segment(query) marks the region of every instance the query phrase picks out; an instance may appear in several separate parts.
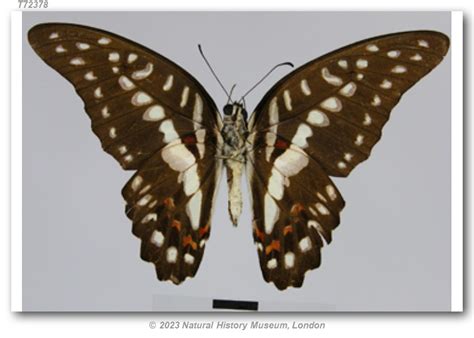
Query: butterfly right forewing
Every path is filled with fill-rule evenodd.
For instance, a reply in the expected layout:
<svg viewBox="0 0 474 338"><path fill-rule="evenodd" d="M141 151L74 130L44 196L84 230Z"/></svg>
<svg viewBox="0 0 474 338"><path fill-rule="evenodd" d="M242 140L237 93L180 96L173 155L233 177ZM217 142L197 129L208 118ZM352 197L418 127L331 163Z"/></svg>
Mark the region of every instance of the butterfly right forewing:
<svg viewBox="0 0 474 338"><path fill-rule="evenodd" d="M372 149L381 137L382 129L402 94L440 63L449 48L449 40L444 34L428 31L415 31L387 35L358 42L345 47L313 60L292 72L273 86L258 105L249 123L248 156L247 170L252 191L254 220L254 239L257 244L262 272L266 280L274 283L280 290L290 286L301 286L306 271L318 267L320 263L320 251L324 240L329 243L332 231L339 223L339 214L345 203L328 176L347 176L360 163L368 158Z"/></svg>
<svg viewBox="0 0 474 338"><path fill-rule="evenodd" d="M123 189L123 195L127 203L127 215L133 222L133 233L142 239L141 256L144 260L155 263L158 279L169 280L177 284L194 275L201 261L205 242L210 233L210 223L213 199L220 174L220 160L215 158L220 145L220 117L213 101L197 80L180 67L157 53L117 35L90 27L68 24L42 24L31 29L28 34L29 42L37 54L49 65L70 81L84 102L86 111L91 119L93 132L100 138L103 149L114 157L124 169L133 169L138 171Z"/></svg>

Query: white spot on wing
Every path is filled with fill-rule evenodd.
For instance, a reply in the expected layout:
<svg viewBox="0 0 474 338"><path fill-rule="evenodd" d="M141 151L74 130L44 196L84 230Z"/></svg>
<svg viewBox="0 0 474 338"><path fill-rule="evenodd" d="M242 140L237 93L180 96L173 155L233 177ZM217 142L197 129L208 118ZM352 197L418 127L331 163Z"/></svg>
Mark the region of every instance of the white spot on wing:
<svg viewBox="0 0 474 338"><path fill-rule="evenodd" d="M331 185L327 185L326 187L326 191L330 199L334 201L337 197L337 194L335 188Z"/></svg>
<svg viewBox="0 0 474 338"><path fill-rule="evenodd" d="M304 123L301 123L298 127L298 128L291 142L301 148L305 148L309 146L308 145L307 138L311 137L313 134L311 127Z"/></svg>
<svg viewBox="0 0 474 338"><path fill-rule="evenodd" d="M173 86L173 82L174 76L172 75L168 75L168 76L163 86L163 90L165 91L169 91L172 87Z"/></svg>
<svg viewBox="0 0 474 338"><path fill-rule="evenodd" d="M181 97L180 107L183 108L187 103L189 95L189 87L187 86L185 86L182 92Z"/></svg>
<svg viewBox="0 0 474 338"><path fill-rule="evenodd" d="M364 138L364 136L360 134L358 134L354 143L355 143L355 145L359 146L363 144Z"/></svg>
<svg viewBox="0 0 474 338"><path fill-rule="evenodd" d="M179 136L174 127L174 125L171 119L167 119L160 124L159 131L163 133L164 135L163 139L165 143L169 143L174 140L179 139ZM174 147L178 147L180 146L176 146ZM178 170L181 171L183 170Z"/></svg>
<svg viewBox="0 0 474 338"><path fill-rule="evenodd" d="M390 89L392 86L392 82L386 79L384 79L382 83L380 85L381 88L386 89Z"/></svg>
<svg viewBox="0 0 474 338"><path fill-rule="evenodd" d="M366 50L371 52L375 52L379 51L379 48L374 44L370 44L366 46Z"/></svg>
<svg viewBox="0 0 474 338"><path fill-rule="evenodd" d="M276 259L274 258L270 259L267 263L267 268L271 270L271 269L275 269L276 268L278 264Z"/></svg>
<svg viewBox="0 0 474 338"><path fill-rule="evenodd" d="M115 138L117 136L116 133L116 129L115 127L111 127L109 130L109 137L111 138Z"/></svg>
<svg viewBox="0 0 474 338"><path fill-rule="evenodd" d="M186 195L189 196L193 195L199 188L200 184L200 181L197 170L197 164L195 163L194 165L187 169L183 172L183 189Z"/></svg>
<svg viewBox="0 0 474 338"><path fill-rule="evenodd" d="M429 48L429 43L425 40L418 40L418 46L426 48Z"/></svg>
<svg viewBox="0 0 474 338"><path fill-rule="evenodd" d="M143 119L147 121L154 121L152 122L158 121L164 118L165 117L165 113L164 108L160 105L154 105L147 108L147 109L143 115Z"/></svg>
<svg viewBox="0 0 474 338"><path fill-rule="evenodd" d="M187 264L191 265L193 264L195 260L194 256L190 255L192 254L186 253L184 256L184 260Z"/></svg>
<svg viewBox="0 0 474 338"><path fill-rule="evenodd" d="M312 125L314 126L321 127L325 127L329 125L330 123L329 119L325 113L317 109L316 109L309 111L306 121Z"/></svg>
<svg viewBox="0 0 474 338"><path fill-rule="evenodd" d="M157 214L155 213L150 213L146 215L141 221L141 223L148 223L148 222L152 221L156 222L157 220Z"/></svg>
<svg viewBox="0 0 474 338"><path fill-rule="evenodd" d="M379 96L378 95L374 95L373 99L371 103L372 106L380 106L381 102L381 100Z"/></svg>
<svg viewBox="0 0 474 338"><path fill-rule="evenodd" d="M70 64L76 66L84 65L85 63L84 59L80 57L75 57L70 60Z"/></svg>
<svg viewBox="0 0 474 338"><path fill-rule="evenodd" d="M363 124L367 126L371 124L372 123L372 119L370 115L367 113L366 112L364 116L364 120Z"/></svg>
<svg viewBox="0 0 474 338"><path fill-rule="evenodd" d="M406 67L401 65L396 65L398 66L393 67L391 71L393 73L399 74L404 73L408 70L407 69Z"/></svg>
<svg viewBox="0 0 474 338"><path fill-rule="evenodd" d="M62 45L58 45L55 49L56 53L63 53L67 52L67 48L66 50Z"/></svg>
<svg viewBox="0 0 474 338"><path fill-rule="evenodd" d="M137 175L132 181L131 186L132 190L136 191L140 187L143 182L143 178L141 176Z"/></svg>
<svg viewBox="0 0 474 338"><path fill-rule="evenodd" d="M321 203L319 203L319 202L315 204L317 210L323 215L329 215L330 213L328 209Z"/></svg>
<svg viewBox="0 0 474 338"><path fill-rule="evenodd" d="M84 76L84 80L85 79L89 81L92 81L97 79L97 77L95 76L93 71L91 71L87 72Z"/></svg>
<svg viewBox="0 0 474 338"><path fill-rule="evenodd" d="M356 67L360 69L364 69L368 67L368 61L364 59L358 59L356 62Z"/></svg>
<svg viewBox="0 0 474 338"><path fill-rule="evenodd" d="M90 45L86 43L81 42L77 42L79 43L76 43L76 47L80 50L86 50L90 48Z"/></svg>
<svg viewBox="0 0 474 338"><path fill-rule="evenodd" d="M133 53L130 53L127 58L127 62L130 64L136 61L138 57L137 54Z"/></svg>
<svg viewBox="0 0 474 338"><path fill-rule="evenodd" d="M152 195L148 194L144 196L137 202L138 207L139 206L144 206L148 204L152 198Z"/></svg>
<svg viewBox="0 0 474 338"><path fill-rule="evenodd" d="M422 56L421 55L417 53L417 54L414 55L410 57L410 60L416 61L420 61L422 60Z"/></svg>
<svg viewBox="0 0 474 338"><path fill-rule="evenodd" d="M343 60L339 60L338 63L339 67L343 68L344 69L348 69L348 63L347 61L342 59Z"/></svg>
<svg viewBox="0 0 474 338"><path fill-rule="evenodd" d="M284 258L285 264L285 268L288 269L292 268L294 266L295 258L295 254L293 252L289 252L285 254Z"/></svg>
<svg viewBox="0 0 474 338"><path fill-rule="evenodd" d="M272 197L273 197L278 200L281 200L283 196L284 192L284 186L285 178L279 171L274 168L272 168L270 178L268 182L268 191Z"/></svg>
<svg viewBox="0 0 474 338"><path fill-rule="evenodd" d="M163 159L169 166L173 170L178 172L182 172L194 164L196 159L193 154L187 149L185 145L177 142L173 142L168 145L162 150L161 155Z"/></svg>
<svg viewBox="0 0 474 338"><path fill-rule="evenodd" d="M145 67L145 68L136 71L132 73L132 79L137 80L141 80L147 78L153 71L153 64L151 63L147 63Z"/></svg>
<svg viewBox="0 0 474 338"><path fill-rule="evenodd" d="M388 52L387 51L387 56L391 58L398 58L400 56L401 52L398 50L392 50Z"/></svg>
<svg viewBox="0 0 474 338"><path fill-rule="evenodd" d="M283 94L284 101L286 109L289 111L293 110L292 109L292 103L290 94L289 90L285 90Z"/></svg>
<svg viewBox="0 0 474 338"><path fill-rule="evenodd" d="M136 87L134 83L127 77L123 75L119 77L118 82L121 88L124 90L128 91L133 89Z"/></svg>
<svg viewBox="0 0 474 338"><path fill-rule="evenodd" d="M116 52L111 52L110 54L109 52L108 60L111 62L118 62L120 59L120 54Z"/></svg>
<svg viewBox="0 0 474 338"><path fill-rule="evenodd" d="M60 35L56 32L54 32L50 34L49 39L57 39L59 36Z"/></svg>
<svg viewBox="0 0 474 338"><path fill-rule="evenodd" d="M307 236L305 237L299 241L299 245L300 249L302 252L306 252L310 250L312 246L312 244L310 238Z"/></svg>
<svg viewBox="0 0 474 338"><path fill-rule="evenodd" d="M331 97L327 99L320 104L321 107L331 112L338 112L342 110L342 104L339 98L335 97Z"/></svg>
<svg viewBox="0 0 474 338"><path fill-rule="evenodd" d="M158 247L160 247L163 245L164 241L164 237L161 231L154 230L151 236L150 241L155 245Z"/></svg>
<svg viewBox="0 0 474 338"><path fill-rule="evenodd" d="M112 40L106 37L101 37L98 41L99 44L104 45L108 45L111 41Z"/></svg>
<svg viewBox="0 0 474 338"><path fill-rule="evenodd" d="M272 231L275 223L278 219L280 210L273 198L268 194L270 193L266 193L264 199L264 223L265 233L270 234Z"/></svg>
<svg viewBox="0 0 474 338"><path fill-rule="evenodd" d="M97 87L94 91L94 97L97 98L102 98L103 96L101 89L101 87Z"/></svg>
<svg viewBox="0 0 474 338"><path fill-rule="evenodd" d="M311 95L311 91L307 81L308 80L304 79L302 81L301 79L300 86L302 93L307 96Z"/></svg>
<svg viewBox="0 0 474 338"><path fill-rule="evenodd" d="M199 224L201 212L202 205L202 191L200 190L194 194L188 202L186 206L186 212L191 222L191 225L194 230L196 230L199 228Z"/></svg>
<svg viewBox="0 0 474 338"><path fill-rule="evenodd" d="M340 94L347 97L352 97L355 93L357 89L357 88L356 84L353 82L349 82L342 88L339 91Z"/></svg>
<svg viewBox="0 0 474 338"><path fill-rule="evenodd" d="M103 118L107 118L111 115L110 114L108 110L108 106L107 105L105 106L101 109L101 113Z"/></svg>
<svg viewBox="0 0 474 338"><path fill-rule="evenodd" d="M176 247L172 246L168 248L166 252L166 259L168 263L176 263L177 259L178 251Z"/></svg>
<svg viewBox="0 0 474 338"><path fill-rule="evenodd" d="M147 94L146 93L141 91L137 91L133 96L131 100L131 103L135 106L139 106L146 105L152 102L152 98Z"/></svg>
<svg viewBox="0 0 474 338"><path fill-rule="evenodd" d="M341 78L334 75L329 72L328 68L324 67L321 71L321 74L324 80L328 83L335 86L339 86L342 85L343 82Z"/></svg>

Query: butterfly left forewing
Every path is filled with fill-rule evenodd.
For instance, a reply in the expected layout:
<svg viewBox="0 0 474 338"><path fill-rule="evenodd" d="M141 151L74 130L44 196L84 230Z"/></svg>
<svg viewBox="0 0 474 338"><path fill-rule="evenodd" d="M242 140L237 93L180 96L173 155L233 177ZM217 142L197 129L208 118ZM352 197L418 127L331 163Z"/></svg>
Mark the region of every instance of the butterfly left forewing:
<svg viewBox="0 0 474 338"><path fill-rule="evenodd" d="M400 99L401 95L441 62L449 47L449 39L439 32L417 31L387 35L355 43L307 63L278 82L265 96L257 107L249 122L248 154L249 162L247 166L250 186L253 191L254 239L261 249L259 253L262 271L266 280L274 282L278 288L283 289L289 286L301 286L305 271L318 267L320 260L319 252L323 238L330 240L330 232L339 224L339 213L344 205L342 198L330 180L328 176L346 176L360 163L368 158L373 147L381 137L382 128L388 120L391 111ZM290 251L294 258L292 270L287 270L284 257Z"/></svg>
<svg viewBox="0 0 474 338"><path fill-rule="evenodd" d="M220 160L215 159L220 143L220 117L213 101L197 80L180 67L164 57L134 42L114 34L90 27L68 24L44 24L33 27L28 34L29 42L37 54L49 65L70 81L84 102L85 109L91 119L93 132L100 138L103 149L114 157L124 169L138 170L122 191L127 204L126 214L133 222L133 232L142 240L141 257L155 265L158 278L178 284L195 274L203 255L205 241L209 237L212 205L220 172Z"/></svg>

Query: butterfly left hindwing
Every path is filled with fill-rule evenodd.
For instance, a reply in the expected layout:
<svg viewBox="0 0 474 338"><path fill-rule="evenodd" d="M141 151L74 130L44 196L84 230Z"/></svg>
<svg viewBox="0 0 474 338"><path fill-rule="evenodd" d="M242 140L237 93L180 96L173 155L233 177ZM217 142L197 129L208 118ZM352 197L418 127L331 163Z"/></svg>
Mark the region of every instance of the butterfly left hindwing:
<svg viewBox="0 0 474 338"><path fill-rule="evenodd" d="M142 240L141 258L155 264L157 276L160 280L169 280L177 284L195 275L202 258L205 241L209 237L212 205L220 172L221 161L215 157L219 146L221 121L214 102L196 79L180 67L162 56L136 43L114 34L90 27L68 24L43 24L33 27L28 34L28 40L35 51L44 61L72 83L75 89L84 102L86 111L91 119L93 132L100 138L103 149L114 157L124 169L138 171L124 188L123 195L127 203L127 215L133 222L133 233Z"/></svg>
<svg viewBox="0 0 474 338"><path fill-rule="evenodd" d="M331 232L339 223L339 214L344 205L343 199L328 176L346 176L360 163L368 158L373 147L380 138L383 126L388 121L390 112L400 99L401 95L441 62L449 47L449 39L441 33L428 31L415 31L387 35L355 43L309 62L288 75L273 86L258 105L249 123L247 174L252 191L254 222L254 239L257 244L262 272L265 279L282 289L292 286L301 286L306 271L318 267L320 263L320 250L323 245L323 238L328 244L331 239Z"/></svg>

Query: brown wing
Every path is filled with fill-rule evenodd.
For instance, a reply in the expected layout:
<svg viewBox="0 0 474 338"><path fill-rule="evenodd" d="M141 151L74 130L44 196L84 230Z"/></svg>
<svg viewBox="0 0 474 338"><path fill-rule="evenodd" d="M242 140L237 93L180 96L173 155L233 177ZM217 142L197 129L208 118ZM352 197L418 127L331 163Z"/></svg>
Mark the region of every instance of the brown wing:
<svg viewBox="0 0 474 338"><path fill-rule="evenodd" d="M219 143L220 119L215 104L197 80L180 67L162 56L136 43L114 34L90 27L67 24L42 24L32 28L28 34L29 42L37 54L50 66L71 82L85 104L85 109L92 121L92 129L101 141L103 149L114 157L124 169L138 171L122 191L127 203L127 215L133 222L133 233L142 239L142 258L155 264L158 278L179 283L189 276L194 276L202 258L205 240L209 235L213 197L220 172L220 162L214 159Z"/></svg>
<svg viewBox="0 0 474 338"><path fill-rule="evenodd" d="M387 35L358 42L314 60L294 71L277 83L265 96L259 104L249 122L249 161L248 166L250 185L253 191L254 238L258 246L262 248L259 254L263 274L266 280L273 282L279 289L302 285L305 271L319 267L322 238L329 242L331 238L331 232L339 223L339 213L344 205L342 198L330 180L328 176L347 176L357 164L367 159L373 147L380 138L383 126L388 120L390 112L400 99L401 95L441 62L449 47L449 39L439 32L417 31Z"/></svg>

